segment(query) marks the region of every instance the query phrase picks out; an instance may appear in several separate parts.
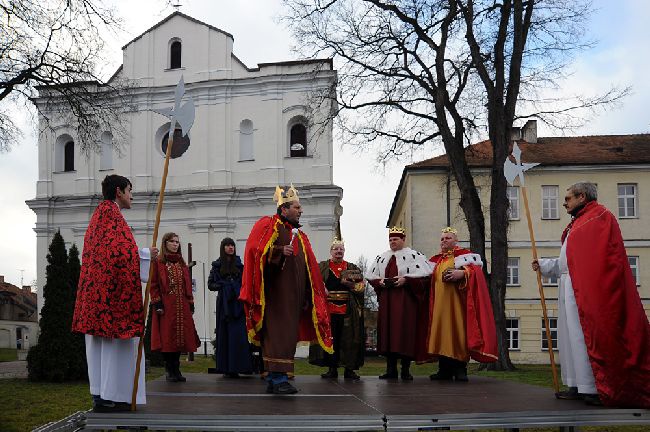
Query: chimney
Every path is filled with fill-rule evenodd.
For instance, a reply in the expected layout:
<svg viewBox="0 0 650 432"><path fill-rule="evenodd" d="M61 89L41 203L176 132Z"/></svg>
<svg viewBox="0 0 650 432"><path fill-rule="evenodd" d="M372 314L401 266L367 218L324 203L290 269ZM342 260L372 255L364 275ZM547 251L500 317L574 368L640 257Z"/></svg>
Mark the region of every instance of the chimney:
<svg viewBox="0 0 650 432"><path fill-rule="evenodd" d="M22 291L25 293L30 293L31 295L32 291L32 287L28 285L26 286L22 286Z"/></svg>
<svg viewBox="0 0 650 432"><path fill-rule="evenodd" d="M0 275L0 283L4 283L4 276L2 275Z"/></svg>
<svg viewBox="0 0 650 432"><path fill-rule="evenodd" d="M521 138L525 141L529 143L537 143L537 127L536 120L528 120L522 128L521 131Z"/></svg>
<svg viewBox="0 0 650 432"><path fill-rule="evenodd" d="M511 141L517 141L521 139L521 128L519 127L512 126L510 136Z"/></svg>

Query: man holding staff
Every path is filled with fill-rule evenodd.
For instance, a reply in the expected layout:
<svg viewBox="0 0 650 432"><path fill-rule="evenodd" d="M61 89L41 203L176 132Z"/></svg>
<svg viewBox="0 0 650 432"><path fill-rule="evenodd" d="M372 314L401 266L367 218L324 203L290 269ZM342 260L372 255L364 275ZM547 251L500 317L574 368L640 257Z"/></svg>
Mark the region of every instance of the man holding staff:
<svg viewBox="0 0 650 432"><path fill-rule="evenodd" d="M580 182L567 188L564 205L572 219L561 236L562 244L559 258L533 260L532 269L547 277L560 277L559 296L558 344L562 362L561 374L563 383L569 386L569 390L556 393L558 399L584 399L588 404L650 408L650 327L629 264L619 226L614 215L597 201L597 189L594 183Z"/></svg>

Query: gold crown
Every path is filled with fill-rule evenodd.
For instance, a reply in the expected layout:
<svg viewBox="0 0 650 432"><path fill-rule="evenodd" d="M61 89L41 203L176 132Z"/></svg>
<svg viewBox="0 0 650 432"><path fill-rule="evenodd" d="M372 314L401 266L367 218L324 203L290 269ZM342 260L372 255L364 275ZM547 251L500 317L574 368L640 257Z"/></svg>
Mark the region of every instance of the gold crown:
<svg viewBox="0 0 650 432"><path fill-rule="evenodd" d="M335 246L344 246L344 241L335 237L332 242L331 244L331 248Z"/></svg>
<svg viewBox="0 0 650 432"><path fill-rule="evenodd" d="M278 207L288 202L294 201L299 202L298 191L294 187L292 183L290 187L287 191L285 195L285 190L277 186L274 195L274 199L276 202Z"/></svg>
<svg viewBox="0 0 650 432"><path fill-rule="evenodd" d="M441 233L445 234L446 233L450 233L456 235L458 234L458 231L456 229L449 227L447 227L443 229L442 228Z"/></svg>
<svg viewBox="0 0 650 432"><path fill-rule="evenodd" d="M394 235L398 235L405 236L405 229L401 227L394 226L389 228L389 236Z"/></svg>

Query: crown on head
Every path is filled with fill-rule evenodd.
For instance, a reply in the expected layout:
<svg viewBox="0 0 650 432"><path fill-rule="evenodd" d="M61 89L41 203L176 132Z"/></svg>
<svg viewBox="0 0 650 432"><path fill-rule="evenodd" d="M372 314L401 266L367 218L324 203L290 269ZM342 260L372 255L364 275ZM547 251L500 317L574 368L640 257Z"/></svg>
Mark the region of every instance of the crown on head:
<svg viewBox="0 0 650 432"><path fill-rule="evenodd" d="M405 229L401 227L394 226L389 228L389 237L394 236L405 237Z"/></svg>
<svg viewBox="0 0 650 432"><path fill-rule="evenodd" d="M343 240L336 237L335 237L332 242L331 244L331 248L335 246L344 246L344 242Z"/></svg>
<svg viewBox="0 0 650 432"><path fill-rule="evenodd" d="M294 187L292 183L290 187L287 191L285 195L285 190L277 186L274 195L274 199L276 202L278 207L288 202L294 201L299 202L299 198L298 191Z"/></svg>
<svg viewBox="0 0 650 432"><path fill-rule="evenodd" d="M446 233L450 233L456 235L458 234L458 231L455 229L451 227L447 227L443 229L442 228L441 233L445 234Z"/></svg>

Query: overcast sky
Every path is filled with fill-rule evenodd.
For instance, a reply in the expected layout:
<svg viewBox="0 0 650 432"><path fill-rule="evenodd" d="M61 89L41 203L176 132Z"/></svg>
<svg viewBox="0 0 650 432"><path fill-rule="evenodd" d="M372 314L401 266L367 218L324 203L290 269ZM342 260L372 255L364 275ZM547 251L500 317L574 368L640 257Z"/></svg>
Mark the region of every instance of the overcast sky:
<svg viewBox="0 0 650 432"><path fill-rule="evenodd" d="M599 45L579 58L573 66L574 73L562 87L569 93L594 93L615 85L633 85L633 93L618 109L602 114L576 133L581 135L650 133L650 80L646 77L650 67L649 47L650 37L650 3L645 0L594 1L598 9L590 25L590 35L599 41ZM344 188L342 227L349 261L354 261L362 254L370 258L387 249L387 233L385 226L390 208L404 165L423 158L395 162L386 167L377 168L374 153L357 154L335 141L334 183ZM36 239L33 229L36 217L23 201L34 198L37 175L37 148L33 125L21 117L16 117L24 132L22 143L10 152L0 155L0 240L0 275L4 275L6 281L18 285L22 282L20 269L24 270L24 284L30 284L36 277ZM232 34L235 54L250 67L260 63L281 61L294 59L290 34L276 19L282 7L281 0L183 0L180 11ZM121 47L174 11L161 0L142 0L136 1L114 0L125 22L126 32L112 39L107 57L113 62L107 66L110 75L121 63ZM539 125L539 136L556 134ZM420 251L429 255L435 251Z"/></svg>

